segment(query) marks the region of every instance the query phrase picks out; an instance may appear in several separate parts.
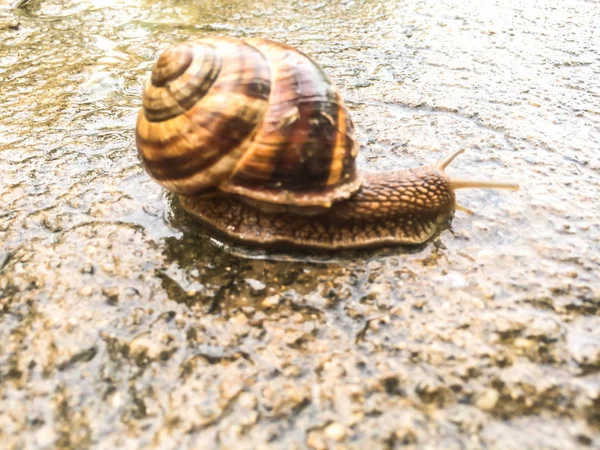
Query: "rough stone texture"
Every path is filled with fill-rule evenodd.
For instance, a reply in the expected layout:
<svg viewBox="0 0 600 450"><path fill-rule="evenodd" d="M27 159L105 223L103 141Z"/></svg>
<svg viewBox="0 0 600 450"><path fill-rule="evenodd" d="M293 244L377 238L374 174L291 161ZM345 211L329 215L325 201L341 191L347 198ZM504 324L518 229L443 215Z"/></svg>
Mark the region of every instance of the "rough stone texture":
<svg viewBox="0 0 600 450"><path fill-rule="evenodd" d="M600 68L599 2L563 0L517 1L293 2L124 2L35 0L0 6L0 435L3 448L423 448L600 448L600 266ZM464 146L468 151L448 171L470 177L518 180L523 186L519 193L459 191L458 200L478 212L473 218L457 213L452 228L424 247L327 256L266 253L215 242L142 172L134 152L133 129L142 83L160 50L175 41L215 34L270 37L299 47L316 58L337 82L352 111L362 148L361 167L379 171L431 162Z"/></svg>

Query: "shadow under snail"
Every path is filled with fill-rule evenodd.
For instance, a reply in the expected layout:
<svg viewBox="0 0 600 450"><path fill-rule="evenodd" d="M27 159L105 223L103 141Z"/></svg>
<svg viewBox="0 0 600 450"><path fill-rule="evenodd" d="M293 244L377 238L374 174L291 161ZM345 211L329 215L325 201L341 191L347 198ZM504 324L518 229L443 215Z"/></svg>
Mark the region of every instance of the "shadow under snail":
<svg viewBox="0 0 600 450"><path fill-rule="evenodd" d="M144 89L143 104L137 119L136 140L140 158L148 174L168 190L178 194L181 205L188 213L227 237L243 243L267 247L336 250L402 244L419 244L428 240L449 223L456 209L470 212L456 203L454 191L461 188L519 188L514 184L453 179L443 171L462 150L433 165L388 173L357 173L355 161L358 150L352 121L340 95L328 77L312 59L292 47L264 39L207 38L194 42L176 44L166 49L159 58Z"/></svg>

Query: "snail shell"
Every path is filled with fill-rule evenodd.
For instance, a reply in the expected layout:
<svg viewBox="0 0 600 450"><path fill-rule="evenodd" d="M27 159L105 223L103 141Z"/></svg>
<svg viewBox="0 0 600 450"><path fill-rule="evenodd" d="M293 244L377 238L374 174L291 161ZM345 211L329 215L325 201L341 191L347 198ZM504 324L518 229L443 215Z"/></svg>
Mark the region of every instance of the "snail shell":
<svg viewBox="0 0 600 450"><path fill-rule="evenodd" d="M434 165L383 174L358 174L355 163L358 147L354 139L354 127L340 94L322 69L308 56L289 46L264 39L210 38L171 46L162 53L144 87L143 105L139 112L136 129L136 141L143 167L160 185L177 194L185 210L220 233L238 241L265 246L325 249L329 250L397 244L417 244L428 240L447 224L456 209L466 209L455 203L454 189L467 187L517 188L515 184L467 181L449 178L443 171L460 151Z"/></svg>
<svg viewBox="0 0 600 450"><path fill-rule="evenodd" d="M282 205L328 207L332 203L349 197L360 188L355 162L357 147L353 135L354 127L340 95L325 73L308 57L292 47L263 39L251 39L246 42L225 38L217 38L173 45L162 54L145 86L143 106L138 116L136 140L142 161L149 174L168 190L181 194L192 195L217 187L221 191L260 201Z"/></svg>

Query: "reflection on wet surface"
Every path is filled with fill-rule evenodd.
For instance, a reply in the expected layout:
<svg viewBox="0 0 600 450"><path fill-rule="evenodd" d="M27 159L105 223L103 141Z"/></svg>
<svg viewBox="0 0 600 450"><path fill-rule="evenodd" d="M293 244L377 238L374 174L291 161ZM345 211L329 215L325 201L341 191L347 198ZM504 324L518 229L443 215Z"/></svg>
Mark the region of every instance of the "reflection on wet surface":
<svg viewBox="0 0 600 450"><path fill-rule="evenodd" d="M517 2L330 2L40 1L0 4L0 297L2 303L0 369L2 376L0 433L9 446L84 448L101 443L110 447L266 445L323 448L339 443L355 448L393 448L401 445L476 448L573 448L598 446L600 345L598 333L600 229L599 170L600 113L596 6L593 2L547 0L526 7ZM335 80L352 112L361 146L360 170L381 171L430 163L461 147L468 150L450 169L453 175L516 180L523 186L520 192L458 192L459 201L478 213L472 217L457 213L452 227L426 246L336 255L273 253L215 241L143 172L137 159L133 131L143 83L160 51L173 42L210 35L263 36L290 43L314 57Z"/></svg>

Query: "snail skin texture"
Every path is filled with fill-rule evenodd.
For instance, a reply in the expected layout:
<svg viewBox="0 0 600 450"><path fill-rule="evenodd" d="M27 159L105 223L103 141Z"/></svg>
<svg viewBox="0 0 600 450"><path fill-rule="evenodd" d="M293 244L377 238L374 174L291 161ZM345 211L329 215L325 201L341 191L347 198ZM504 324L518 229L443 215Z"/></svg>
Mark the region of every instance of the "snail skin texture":
<svg viewBox="0 0 600 450"><path fill-rule="evenodd" d="M264 39L209 38L193 42L174 44L162 53L144 87L143 106L139 112L136 129L136 142L144 169L162 186L178 195L181 204L187 212L224 236L243 243L267 247L333 250L424 243L447 225L456 209L468 211L456 203L454 190L468 187L518 189L514 184L459 180L448 177L443 170L462 150L433 165L387 173L357 173L355 161L358 150L349 113L333 83L312 59L292 47Z"/></svg>

